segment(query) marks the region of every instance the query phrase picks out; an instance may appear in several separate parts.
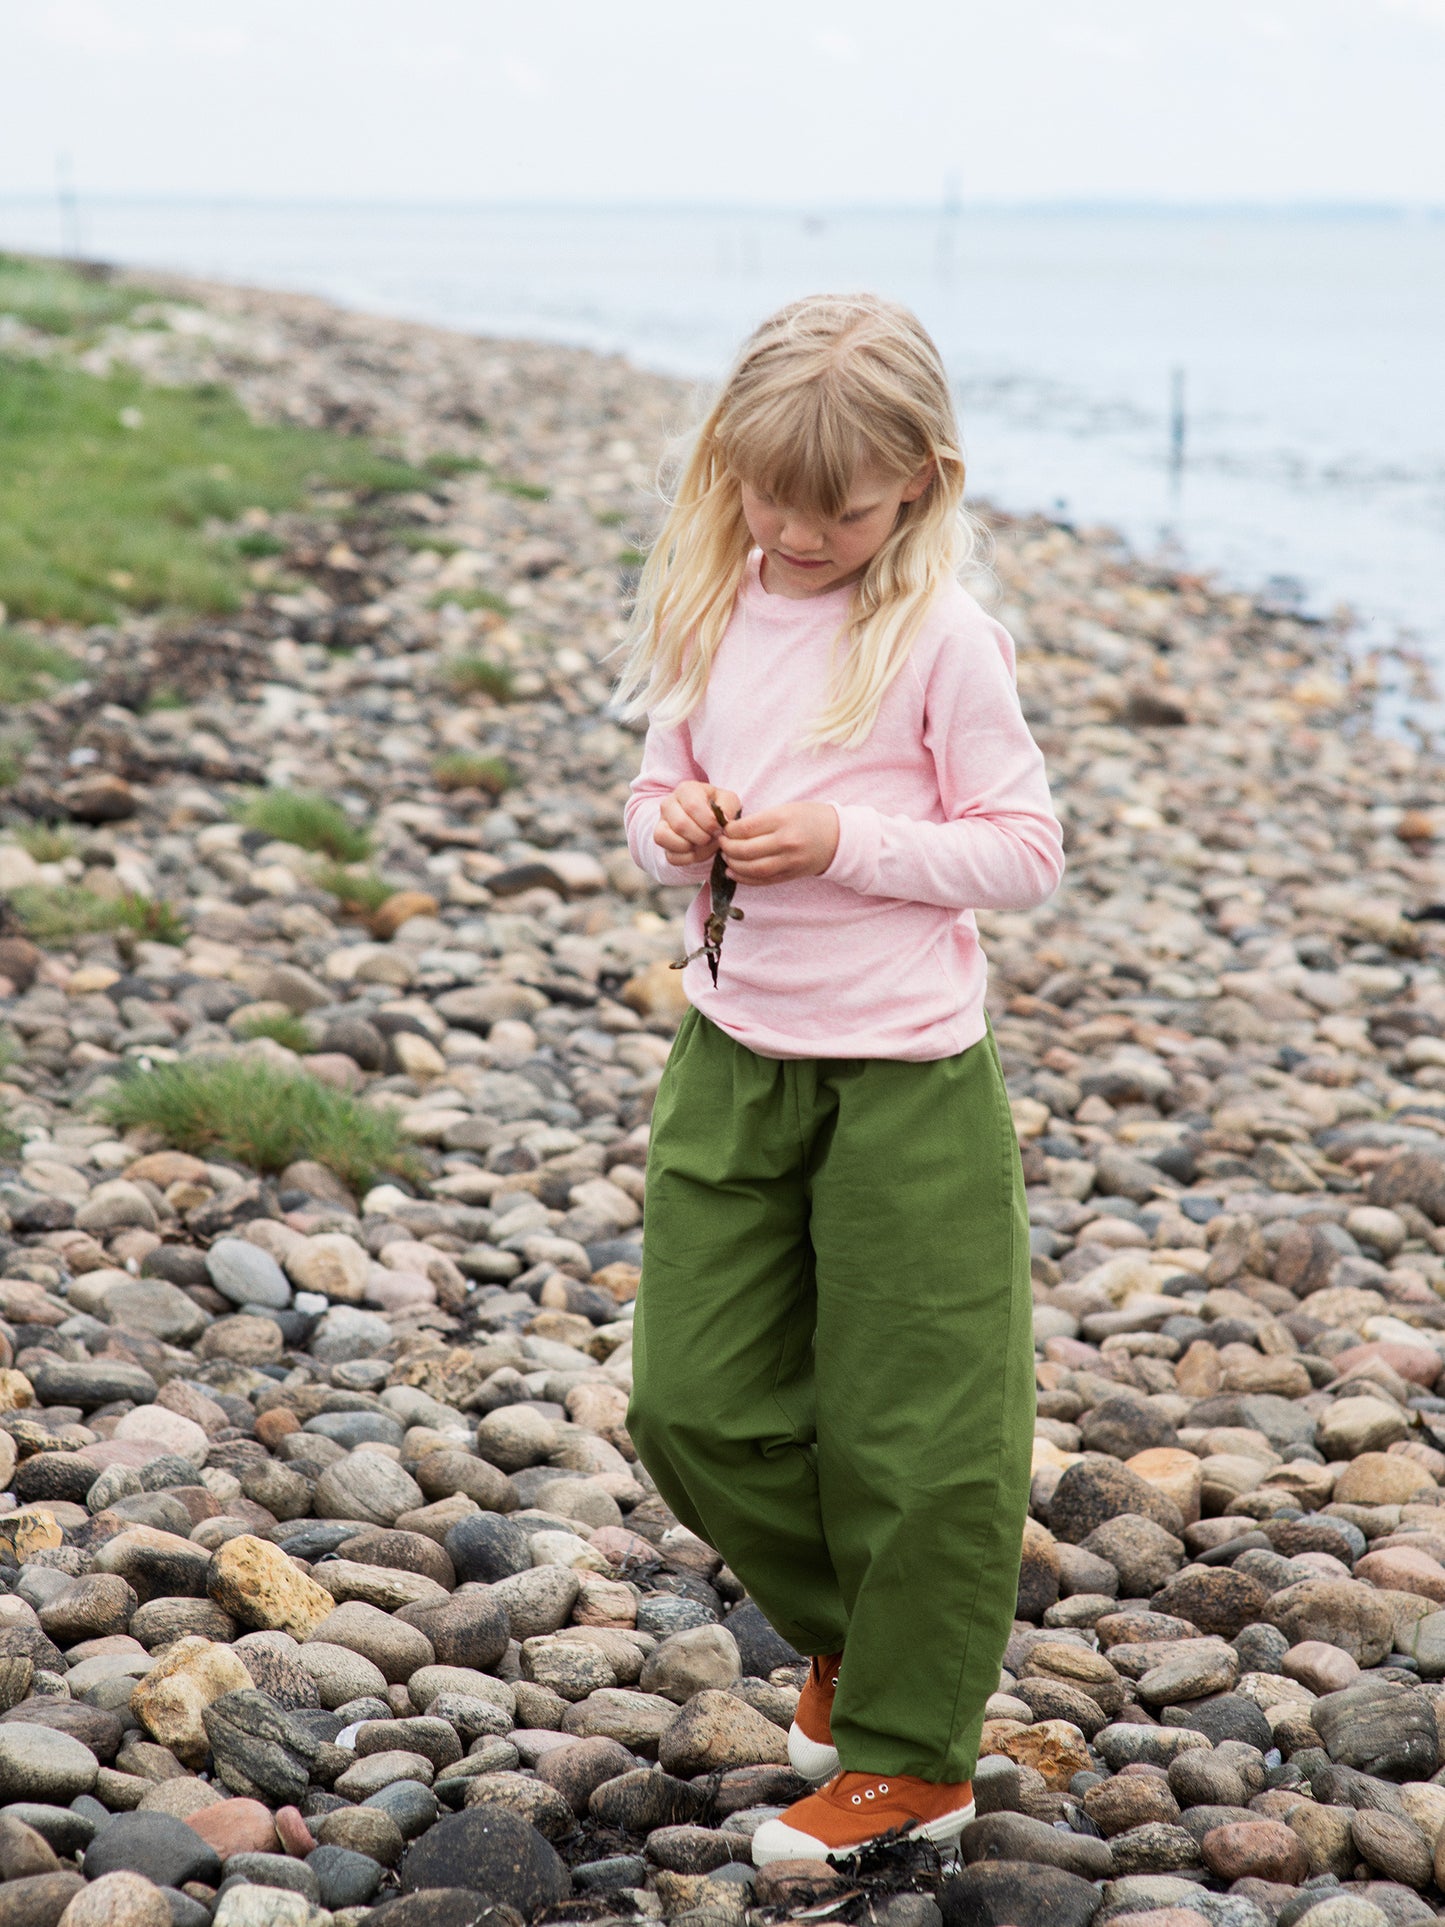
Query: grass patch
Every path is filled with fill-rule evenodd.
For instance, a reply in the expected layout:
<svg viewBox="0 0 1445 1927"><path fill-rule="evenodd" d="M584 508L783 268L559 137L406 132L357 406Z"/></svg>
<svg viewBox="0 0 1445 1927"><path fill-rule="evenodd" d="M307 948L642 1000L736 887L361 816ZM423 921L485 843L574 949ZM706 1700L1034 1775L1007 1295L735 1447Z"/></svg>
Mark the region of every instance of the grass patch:
<svg viewBox="0 0 1445 1927"><path fill-rule="evenodd" d="M417 1169L394 1116L305 1076L245 1057L171 1062L124 1078L99 1103L100 1116L118 1131L142 1126L159 1132L169 1146L197 1155L221 1153L262 1172L276 1172L298 1159L319 1160L353 1188L364 1187L383 1171L411 1174Z"/></svg>
<svg viewBox="0 0 1445 1927"><path fill-rule="evenodd" d="M182 710L190 707L188 700L179 692L169 685L163 685L148 694L144 701L143 712L147 715L160 712Z"/></svg>
<svg viewBox="0 0 1445 1927"><path fill-rule="evenodd" d="M10 788L20 781L24 773L25 760L32 746L32 738L23 729L0 730L0 790Z"/></svg>
<svg viewBox="0 0 1445 1927"><path fill-rule="evenodd" d="M358 441L307 428L253 424L230 393L222 388L151 388L124 371L102 379L43 362L0 358L0 600L17 616L87 623L113 619L125 609L178 608L221 614L241 606L250 587L240 540L216 541L205 533L209 520L234 521L251 505L273 511L301 504L313 490L338 488L366 496L430 486L427 475Z"/></svg>
<svg viewBox="0 0 1445 1927"><path fill-rule="evenodd" d="M369 834L352 824L339 805L327 797L295 791L278 789L256 792L243 803L238 812L240 822L275 839L326 855L339 862L355 862L367 856L371 846Z"/></svg>
<svg viewBox="0 0 1445 1927"><path fill-rule="evenodd" d="M493 476L491 484L497 491L519 499L535 502L545 502L551 500L552 490L548 487L513 478Z"/></svg>
<svg viewBox="0 0 1445 1927"><path fill-rule="evenodd" d="M306 1026L301 1018L292 1012L268 1014L262 1013L242 1020L235 1026L235 1035L244 1040L267 1038L300 1055L310 1054L315 1047Z"/></svg>
<svg viewBox="0 0 1445 1927"><path fill-rule="evenodd" d="M14 315L26 325L52 335L86 334L125 319L137 308L156 298L146 289L116 284L101 273L80 271L56 262L34 261L0 253L0 314Z"/></svg>
<svg viewBox="0 0 1445 1927"><path fill-rule="evenodd" d="M512 605L501 595L493 591L474 587L438 591L429 600L428 606L436 609L451 603L467 611L485 610L506 618L514 613Z"/></svg>
<svg viewBox="0 0 1445 1927"><path fill-rule="evenodd" d="M423 465L428 474L441 479L449 479L461 474L482 471L486 466L479 458L453 453L439 452L425 458Z"/></svg>
<svg viewBox="0 0 1445 1927"><path fill-rule="evenodd" d="M46 643L13 630L0 628L0 703L20 703L42 696L59 684L74 681L82 675L83 669L72 657ZM0 478L0 492L5 488ZM0 530L0 544L5 539Z"/></svg>
<svg viewBox="0 0 1445 1927"><path fill-rule="evenodd" d="M598 526L609 528L618 528L623 527L628 519L626 511L613 509L594 512L594 519Z"/></svg>
<svg viewBox="0 0 1445 1927"><path fill-rule="evenodd" d="M433 534L426 528L407 527L390 531L389 538L412 552L434 552L444 557L448 557L459 552L463 545L455 540Z"/></svg>
<svg viewBox="0 0 1445 1927"><path fill-rule="evenodd" d="M644 567L648 559L647 552L634 547L627 547L620 551L616 559L618 567L627 568L639 568Z"/></svg>
<svg viewBox="0 0 1445 1927"><path fill-rule="evenodd" d="M476 788L496 798L513 786L516 779L513 771L504 758L463 751L443 755L433 763L432 774L437 786L446 791Z"/></svg>
<svg viewBox="0 0 1445 1927"><path fill-rule="evenodd" d="M140 939L178 945L185 941L186 927L170 904L129 893L107 898L83 886L64 886L52 890L40 885L25 885L11 893L10 903L27 935L42 946L52 946L77 936L127 929Z"/></svg>
<svg viewBox="0 0 1445 1927"><path fill-rule="evenodd" d="M35 824L20 829L16 834L16 841L38 863L60 862L77 853L78 841L74 832L66 826L58 824Z"/></svg>
<svg viewBox="0 0 1445 1927"><path fill-rule="evenodd" d="M319 887L336 897L349 912L369 917L395 892L392 886L372 870L360 872L334 863L319 870L316 879Z"/></svg>
<svg viewBox="0 0 1445 1927"><path fill-rule="evenodd" d="M236 539L235 546L238 553L250 559L274 557L286 553L286 544L273 534L264 530L252 530L244 533Z"/></svg>
<svg viewBox="0 0 1445 1927"><path fill-rule="evenodd" d="M480 656L470 655L457 658L446 665L441 679L458 695L482 694L499 703L509 702L515 693L512 673L507 667Z"/></svg>

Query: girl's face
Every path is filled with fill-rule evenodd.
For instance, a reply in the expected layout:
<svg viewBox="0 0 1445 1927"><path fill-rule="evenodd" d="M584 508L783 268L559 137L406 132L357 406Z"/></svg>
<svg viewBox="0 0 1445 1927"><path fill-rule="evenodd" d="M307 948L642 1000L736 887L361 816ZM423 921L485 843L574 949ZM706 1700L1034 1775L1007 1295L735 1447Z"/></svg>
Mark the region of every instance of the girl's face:
<svg viewBox="0 0 1445 1927"><path fill-rule="evenodd" d="M789 508L761 490L740 482L743 511L752 540L762 551L762 581L765 591L792 599L816 596L858 580L894 528L901 506L920 497L932 479L933 465L929 462L908 479L887 478L867 466L859 468L843 512L830 520Z"/></svg>

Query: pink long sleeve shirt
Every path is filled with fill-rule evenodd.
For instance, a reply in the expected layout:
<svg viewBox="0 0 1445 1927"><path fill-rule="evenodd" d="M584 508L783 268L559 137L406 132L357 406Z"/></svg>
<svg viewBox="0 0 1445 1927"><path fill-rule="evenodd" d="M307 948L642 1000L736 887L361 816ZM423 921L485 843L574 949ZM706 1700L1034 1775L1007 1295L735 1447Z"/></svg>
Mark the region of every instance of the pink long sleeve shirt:
<svg viewBox="0 0 1445 1927"><path fill-rule="evenodd" d="M653 839L663 799L687 779L736 791L745 814L797 801L826 801L836 808L840 836L833 860L821 876L762 886L738 885L734 903L746 916L728 923L716 988L702 956L688 966L683 980L688 998L708 1019L748 1048L766 1056L932 1060L959 1053L984 1035L985 966L974 911L1028 908L1049 897L1063 874L1062 844L1039 753L1019 708L1011 637L955 582L941 588L867 739L857 747L799 748L798 741L827 704L832 656L850 604L848 587L801 600L770 594L762 586L755 551L699 706L680 727L651 726L625 811L633 859L658 883L703 885L685 918L688 951L701 944L710 863L674 866Z"/></svg>

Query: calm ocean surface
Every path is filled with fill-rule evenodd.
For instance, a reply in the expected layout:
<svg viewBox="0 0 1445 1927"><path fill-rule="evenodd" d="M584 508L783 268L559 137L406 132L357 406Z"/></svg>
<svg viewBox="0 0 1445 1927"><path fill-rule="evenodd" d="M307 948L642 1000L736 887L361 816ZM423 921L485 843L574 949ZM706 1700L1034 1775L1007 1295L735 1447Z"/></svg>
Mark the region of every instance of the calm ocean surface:
<svg viewBox="0 0 1445 1927"><path fill-rule="evenodd" d="M746 328L785 299L807 290L869 287L912 304L935 334L957 382L973 492L1011 510L1037 509L1116 526L1142 552L1161 551L1318 614L1345 602L1359 614L1361 647L1413 639L1445 672L1445 215L1059 211L893 211L812 215L740 211L417 208L110 201L80 208L80 247L88 256L317 292L349 305L482 332L541 337L626 353L643 366L705 377L718 373ZM0 200L0 246L59 252L64 241L55 203ZM1170 389L1182 369L1187 422L1183 476L1170 473Z"/></svg>

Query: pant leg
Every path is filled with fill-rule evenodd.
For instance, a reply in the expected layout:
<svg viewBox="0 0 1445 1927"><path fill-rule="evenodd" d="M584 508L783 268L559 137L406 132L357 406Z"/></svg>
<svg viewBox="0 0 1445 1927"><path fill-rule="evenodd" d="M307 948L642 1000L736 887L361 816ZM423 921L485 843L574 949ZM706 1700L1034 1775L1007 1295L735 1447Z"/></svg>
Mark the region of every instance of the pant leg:
<svg viewBox="0 0 1445 1927"><path fill-rule="evenodd" d="M823 1525L850 1621L832 1726L844 1767L961 1782L973 1773L984 1711L1012 1624L1028 1496L1034 1408L1031 1297L1026 1208L1016 1141L992 1034L957 1057L926 1064L873 1060L820 1068L820 1104L832 1096L833 1127L820 1129L812 1187L818 1299L816 1350L819 1478Z"/></svg>
<svg viewBox="0 0 1445 1927"><path fill-rule="evenodd" d="M633 1375L627 1426L643 1462L676 1515L724 1555L773 1625L803 1653L837 1651L843 1644L844 1614L821 1522L816 1464L813 1367L814 1273L794 1064L753 1054L692 1010L685 1016L656 1097L649 1150L643 1264L634 1325Z"/></svg>

